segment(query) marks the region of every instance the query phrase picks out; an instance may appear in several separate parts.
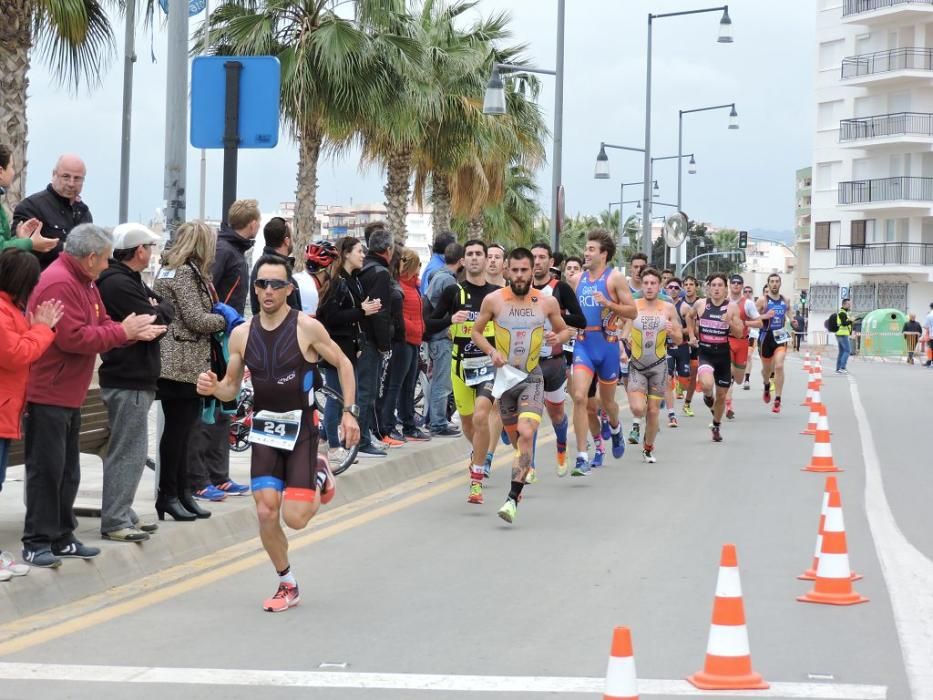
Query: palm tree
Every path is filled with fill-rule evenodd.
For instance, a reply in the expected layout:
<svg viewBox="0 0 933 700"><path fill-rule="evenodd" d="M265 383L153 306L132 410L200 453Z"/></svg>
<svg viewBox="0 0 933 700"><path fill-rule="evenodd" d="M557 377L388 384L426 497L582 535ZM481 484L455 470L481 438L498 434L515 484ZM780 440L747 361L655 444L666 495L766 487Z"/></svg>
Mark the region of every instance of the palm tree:
<svg viewBox="0 0 933 700"><path fill-rule="evenodd" d="M83 84L90 86L96 85L113 50L113 32L102 2L98 0L1 0L0 5L0 74L3 78L3 88L0 92L0 132L11 147L18 172L9 193L13 203L22 198L27 163L26 154L28 132L26 114L28 75L32 62L32 50L37 44L40 53L61 82L77 90Z"/></svg>
<svg viewBox="0 0 933 700"><path fill-rule="evenodd" d="M528 246L541 238L534 225L541 215L537 200L539 191L531 172L525 166L513 164L509 169L505 179L503 196L499 201L487 204L480 216L469 218L455 217L452 221L452 230L468 238L481 237L488 241L502 243L508 250L520 246Z"/></svg>
<svg viewBox="0 0 933 700"><path fill-rule="evenodd" d="M386 55L406 54L417 60L417 46L402 29L406 20L404 0L355 0L356 17L353 21L337 15L332 0L228 0L211 15L209 44L215 54L276 55L281 63L281 101L283 117L298 145L299 153L295 221L295 245L301 249L317 232L315 218L318 161L322 151L336 152L352 143L362 115L381 102L391 90L391 72L386 69Z"/></svg>

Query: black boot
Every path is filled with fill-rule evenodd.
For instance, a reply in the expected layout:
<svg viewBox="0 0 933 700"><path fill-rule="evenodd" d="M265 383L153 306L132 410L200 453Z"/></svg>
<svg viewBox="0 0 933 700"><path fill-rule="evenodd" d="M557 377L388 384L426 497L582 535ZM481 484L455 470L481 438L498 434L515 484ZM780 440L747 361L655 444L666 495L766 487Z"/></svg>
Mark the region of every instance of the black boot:
<svg viewBox="0 0 933 700"><path fill-rule="evenodd" d="M211 517L211 512L200 507L196 502L190 490L185 490L179 498L181 505L188 511L192 513L199 519L206 519Z"/></svg>
<svg viewBox="0 0 933 700"><path fill-rule="evenodd" d="M155 505L159 520L164 520L166 514L170 515L175 521L191 521L195 520L197 516L182 505L178 498L173 498L165 497L160 493Z"/></svg>

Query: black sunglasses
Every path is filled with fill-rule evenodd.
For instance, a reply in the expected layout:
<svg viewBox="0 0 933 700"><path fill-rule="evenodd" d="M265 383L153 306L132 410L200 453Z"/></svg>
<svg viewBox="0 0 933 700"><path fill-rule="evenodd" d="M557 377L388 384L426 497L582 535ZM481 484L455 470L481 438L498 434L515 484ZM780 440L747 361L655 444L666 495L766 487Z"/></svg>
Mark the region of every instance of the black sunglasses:
<svg viewBox="0 0 933 700"><path fill-rule="evenodd" d="M680 286L676 285L668 285L666 288L670 290L680 290Z"/></svg>
<svg viewBox="0 0 933 700"><path fill-rule="evenodd" d="M267 289L271 287L274 290L282 290L291 284L290 281L277 279L257 279L253 282L255 286L261 289Z"/></svg>

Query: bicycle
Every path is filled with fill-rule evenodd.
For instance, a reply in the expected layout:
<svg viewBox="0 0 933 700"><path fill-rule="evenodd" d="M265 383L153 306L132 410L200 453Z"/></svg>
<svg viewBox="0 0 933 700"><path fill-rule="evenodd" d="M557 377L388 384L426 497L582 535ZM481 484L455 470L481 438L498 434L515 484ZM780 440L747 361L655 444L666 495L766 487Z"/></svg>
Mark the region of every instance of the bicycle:
<svg viewBox="0 0 933 700"><path fill-rule="evenodd" d="M315 390L314 394L315 406L320 416L323 417L325 408L328 402L332 401L336 402L340 414L342 414L343 408L343 402L342 395L329 387L325 385ZM346 454L343 460L336 464L331 464L331 471L336 476L345 472L352 464L356 462L359 448L358 444L346 448ZM323 429L321 432L323 437Z"/></svg>

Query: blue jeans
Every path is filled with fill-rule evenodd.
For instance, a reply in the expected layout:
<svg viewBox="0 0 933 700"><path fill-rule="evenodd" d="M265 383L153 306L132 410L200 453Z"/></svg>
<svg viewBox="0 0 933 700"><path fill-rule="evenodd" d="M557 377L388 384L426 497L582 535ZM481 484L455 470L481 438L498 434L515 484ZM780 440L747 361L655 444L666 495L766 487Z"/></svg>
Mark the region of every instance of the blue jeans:
<svg viewBox="0 0 933 700"><path fill-rule="evenodd" d="M837 335L838 352L836 366L836 370L846 369L847 361L851 353L850 340L850 336L841 335Z"/></svg>
<svg viewBox="0 0 933 700"><path fill-rule="evenodd" d="M340 446L340 441L338 433L338 428L342 417L340 408L336 402L328 401L325 405L323 421L329 448L335 448ZM322 364L321 367L323 371L324 381L326 386L331 389L342 395L342 389L340 384L338 372L335 368Z"/></svg>
<svg viewBox="0 0 933 700"><path fill-rule="evenodd" d="M409 376L413 373L417 377L418 346L402 341L395 341L393 345L385 392L380 404L379 424L381 432L385 435L395 430L398 422L403 423L403 429L414 429L414 381L409 381Z"/></svg>
<svg viewBox="0 0 933 700"><path fill-rule="evenodd" d="M381 384L382 354L374 344L364 337L360 344L360 355L357 362L357 402L360 408L359 426L361 434L360 441L360 448L371 446L370 430L374 429L375 406Z"/></svg>
<svg viewBox="0 0 933 700"><path fill-rule="evenodd" d="M11 439L7 438L2 438L0 441L0 491L2 491L2 486L5 480L8 460L9 450Z"/></svg>
<svg viewBox="0 0 933 700"><path fill-rule="evenodd" d="M452 342L448 337L437 340L431 340L428 344L429 356L432 368L432 375L430 387L429 413L431 430L442 430L447 427L447 406L449 397L452 392L452 386L450 372L452 357Z"/></svg>

